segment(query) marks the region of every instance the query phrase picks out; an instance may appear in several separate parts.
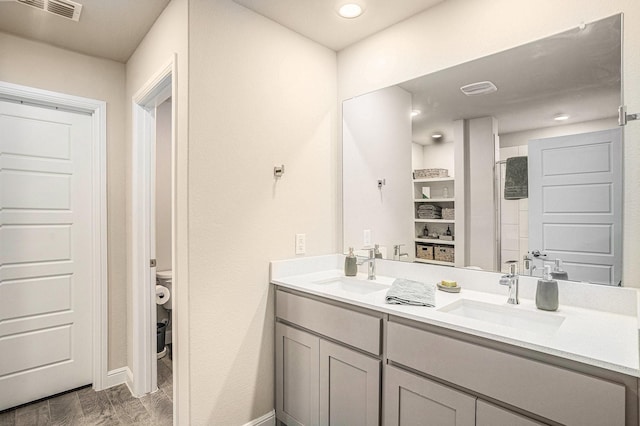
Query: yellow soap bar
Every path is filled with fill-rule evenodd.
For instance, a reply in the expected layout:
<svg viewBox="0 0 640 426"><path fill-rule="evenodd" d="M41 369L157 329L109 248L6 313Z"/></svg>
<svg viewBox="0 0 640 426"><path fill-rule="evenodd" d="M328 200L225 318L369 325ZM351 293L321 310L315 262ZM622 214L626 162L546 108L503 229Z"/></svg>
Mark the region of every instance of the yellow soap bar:
<svg viewBox="0 0 640 426"><path fill-rule="evenodd" d="M441 286L446 287L457 287L457 283L456 281L442 280L441 282Z"/></svg>

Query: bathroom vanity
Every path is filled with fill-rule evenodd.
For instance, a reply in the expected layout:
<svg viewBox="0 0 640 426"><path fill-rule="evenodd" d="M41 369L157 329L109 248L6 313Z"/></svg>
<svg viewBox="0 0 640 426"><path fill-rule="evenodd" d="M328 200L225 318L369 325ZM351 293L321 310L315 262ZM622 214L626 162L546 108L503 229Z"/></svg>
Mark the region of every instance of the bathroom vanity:
<svg viewBox="0 0 640 426"><path fill-rule="evenodd" d="M506 306L506 289L498 284L499 274L429 265L378 261L376 281L367 280L366 274L351 278L343 277L344 256L334 255L271 263L271 276L276 302L276 417L286 425L404 425L423 424L446 425L638 425L638 379L640 372L638 349L637 290L561 282L561 306L557 312L536 311L533 299L535 280L521 276L521 305ZM455 279L463 289L458 295L437 291L434 308L386 304L384 300L388 288L396 277L434 282L444 279Z"/></svg>

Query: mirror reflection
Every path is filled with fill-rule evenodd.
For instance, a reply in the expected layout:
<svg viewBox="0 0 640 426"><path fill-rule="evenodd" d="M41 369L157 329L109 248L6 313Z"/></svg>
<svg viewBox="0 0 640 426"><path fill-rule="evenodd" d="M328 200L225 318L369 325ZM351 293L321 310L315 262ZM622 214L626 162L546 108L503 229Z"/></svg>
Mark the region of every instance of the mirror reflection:
<svg viewBox="0 0 640 426"><path fill-rule="evenodd" d="M546 264L560 278L620 286L622 254L622 133L617 121L617 109L621 103L621 15L615 15L550 37L345 101L343 105L343 141L344 249L378 245L383 258L505 272L508 262L518 263L520 275L541 276Z"/></svg>

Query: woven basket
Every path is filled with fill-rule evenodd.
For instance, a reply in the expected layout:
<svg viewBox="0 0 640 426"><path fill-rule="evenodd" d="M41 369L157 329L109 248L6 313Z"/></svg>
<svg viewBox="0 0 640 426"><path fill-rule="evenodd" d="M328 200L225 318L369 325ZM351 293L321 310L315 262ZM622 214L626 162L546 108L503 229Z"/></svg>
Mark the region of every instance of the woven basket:
<svg viewBox="0 0 640 426"><path fill-rule="evenodd" d="M455 249L453 247L441 246L435 246L434 251L434 256L435 260L439 261L448 262L454 262Z"/></svg>
<svg viewBox="0 0 640 426"><path fill-rule="evenodd" d="M455 209L453 208L444 208L441 210L442 218L442 219L449 220L454 220L455 218Z"/></svg>
<svg viewBox="0 0 640 426"><path fill-rule="evenodd" d="M421 245L416 245L416 257L422 259L433 260L434 258L434 248L433 246Z"/></svg>

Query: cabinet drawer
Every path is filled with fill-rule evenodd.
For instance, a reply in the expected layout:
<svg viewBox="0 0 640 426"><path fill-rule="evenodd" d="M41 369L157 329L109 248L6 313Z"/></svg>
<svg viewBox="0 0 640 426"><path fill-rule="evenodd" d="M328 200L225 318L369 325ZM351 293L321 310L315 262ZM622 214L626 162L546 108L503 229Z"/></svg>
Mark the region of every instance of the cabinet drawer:
<svg viewBox="0 0 640 426"><path fill-rule="evenodd" d="M427 379L388 365L386 368L384 400L385 408L385 426L435 425L440 426L476 426L476 421L475 411L476 407L476 399L469 395Z"/></svg>
<svg viewBox="0 0 640 426"><path fill-rule="evenodd" d="M625 386L569 370L423 330L389 321L387 340L388 359L419 371L560 423L571 425L625 425Z"/></svg>
<svg viewBox="0 0 640 426"><path fill-rule="evenodd" d="M337 306L278 290L276 294L276 316L291 323L296 324L304 328L376 355L381 355L381 335L382 319L377 317L354 311Z"/></svg>
<svg viewBox="0 0 640 426"><path fill-rule="evenodd" d="M515 413L509 411L479 399L478 398L476 406L476 426L544 426L543 424Z"/></svg>

